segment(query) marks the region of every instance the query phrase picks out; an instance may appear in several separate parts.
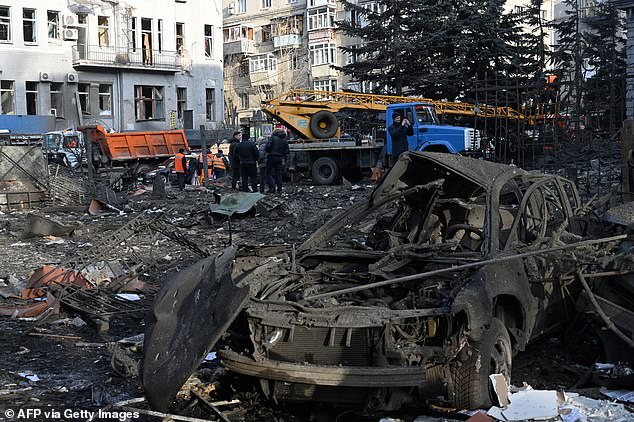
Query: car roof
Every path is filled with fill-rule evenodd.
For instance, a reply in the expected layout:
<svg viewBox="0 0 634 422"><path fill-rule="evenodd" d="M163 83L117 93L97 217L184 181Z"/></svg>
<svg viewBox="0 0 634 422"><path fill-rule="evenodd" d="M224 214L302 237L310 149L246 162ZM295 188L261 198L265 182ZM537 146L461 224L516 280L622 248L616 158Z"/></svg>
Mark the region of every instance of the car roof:
<svg viewBox="0 0 634 422"><path fill-rule="evenodd" d="M530 175L525 170L512 166L483 160L479 160L454 154L421 152L405 152L400 157L398 161L383 181L375 190L373 197L376 202L381 197L389 195L406 186L423 185L438 179L440 173L442 178L452 179L457 183L468 183L490 192L495 182L499 182L499 178L506 173L505 180L520 175Z"/></svg>

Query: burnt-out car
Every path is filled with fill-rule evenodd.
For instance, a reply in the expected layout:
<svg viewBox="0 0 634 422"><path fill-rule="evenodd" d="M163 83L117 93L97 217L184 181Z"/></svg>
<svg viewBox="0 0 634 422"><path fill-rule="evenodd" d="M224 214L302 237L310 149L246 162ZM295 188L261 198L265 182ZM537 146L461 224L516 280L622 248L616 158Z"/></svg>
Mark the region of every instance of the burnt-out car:
<svg viewBox="0 0 634 422"><path fill-rule="evenodd" d="M529 173L514 167L454 155L433 153L405 153L367 201L334 217L298 248L228 249L185 270L159 293L147 324L142 380L151 405L164 410L180 386L222 336L223 348L218 351L223 366L230 371L256 379L266 395L280 401L320 401L392 411L409 402L424 400L464 408L475 408L490 405L494 397L488 375L499 372L509 379L513 357L532 339L551 332L565 323L579 289L574 274L581 260L587 266L609 266L604 240L586 240L587 224L575 185L559 176Z"/></svg>

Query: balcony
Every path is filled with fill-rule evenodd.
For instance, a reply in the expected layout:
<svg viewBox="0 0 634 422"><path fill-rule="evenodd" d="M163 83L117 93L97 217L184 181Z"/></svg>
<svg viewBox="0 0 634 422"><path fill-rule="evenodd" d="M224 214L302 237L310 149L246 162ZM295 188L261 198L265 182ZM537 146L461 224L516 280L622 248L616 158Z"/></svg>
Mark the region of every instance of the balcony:
<svg viewBox="0 0 634 422"><path fill-rule="evenodd" d="M224 55L245 54L253 54L255 51L254 44L254 40L244 39L238 39L240 40L228 41L223 42L223 49Z"/></svg>
<svg viewBox="0 0 634 422"><path fill-rule="evenodd" d="M181 69L180 55L174 51L144 49L140 48L133 49L126 47L106 47L94 45L88 45L81 48L74 46L72 47L73 57L73 67L78 69L99 67L104 68L119 68L175 72Z"/></svg>
<svg viewBox="0 0 634 422"><path fill-rule="evenodd" d="M290 34L286 35L274 36L273 39L274 49L286 48L298 48L302 43L302 36L298 34Z"/></svg>
<svg viewBox="0 0 634 422"><path fill-rule="evenodd" d="M277 71L271 70L263 70L259 71L254 71L250 72L250 81L252 86L275 85L278 83L277 78Z"/></svg>
<svg viewBox="0 0 634 422"><path fill-rule="evenodd" d="M333 29L318 29L316 30L310 30L308 33L308 42L314 41L321 40L335 40L336 31Z"/></svg>
<svg viewBox="0 0 634 422"><path fill-rule="evenodd" d="M324 6L333 6L337 3L333 0L308 0L307 8L314 8Z"/></svg>

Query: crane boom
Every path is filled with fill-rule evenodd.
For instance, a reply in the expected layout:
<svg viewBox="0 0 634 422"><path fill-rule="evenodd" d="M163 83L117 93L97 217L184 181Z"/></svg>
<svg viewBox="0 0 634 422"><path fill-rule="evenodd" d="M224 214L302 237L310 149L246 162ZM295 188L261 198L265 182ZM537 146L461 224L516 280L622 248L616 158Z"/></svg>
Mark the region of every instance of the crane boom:
<svg viewBox="0 0 634 422"><path fill-rule="evenodd" d="M510 107L497 107L480 104L440 101L427 98L384 95L347 92L337 92L301 89L292 89L273 99L262 102L262 110L268 114L283 122L299 135L307 139L318 137L315 132L320 132L320 128L329 125L337 125L336 119L332 113L347 109L384 111L388 105L400 103L425 103L433 105L437 114L445 114L471 116L485 118L502 118L532 121L532 117L528 116ZM318 121L314 121L317 113L320 113ZM325 111L331 114L323 113Z"/></svg>

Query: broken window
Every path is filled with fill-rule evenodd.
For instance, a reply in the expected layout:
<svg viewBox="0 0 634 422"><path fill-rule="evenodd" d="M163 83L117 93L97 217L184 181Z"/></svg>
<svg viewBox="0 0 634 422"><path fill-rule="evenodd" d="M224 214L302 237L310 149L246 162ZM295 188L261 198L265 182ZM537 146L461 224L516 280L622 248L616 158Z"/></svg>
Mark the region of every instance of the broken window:
<svg viewBox="0 0 634 422"><path fill-rule="evenodd" d="M187 88L181 87L177 87L177 115L179 120L183 119L184 110L188 109L187 108Z"/></svg>
<svg viewBox="0 0 634 422"><path fill-rule="evenodd" d="M181 51L184 47L184 23L177 22L176 25L176 39L175 37L176 45L176 51L180 53L181 53Z"/></svg>
<svg viewBox="0 0 634 422"><path fill-rule="evenodd" d="M243 94L240 94L240 100L241 108L244 109L248 109L249 107L249 95L245 93L241 93Z"/></svg>
<svg viewBox="0 0 634 422"><path fill-rule="evenodd" d="M162 86L135 86L135 117L137 121L146 120L151 120L164 119L164 111L163 88Z"/></svg>
<svg viewBox="0 0 634 422"><path fill-rule="evenodd" d="M63 83L50 83L50 103L51 105L50 114L54 115L59 117L63 115L63 93L62 91L63 87Z"/></svg>
<svg viewBox="0 0 634 422"><path fill-rule="evenodd" d="M1 114L15 114L15 81L9 80L2 80L0 82Z"/></svg>
<svg viewBox="0 0 634 422"><path fill-rule="evenodd" d="M161 52L163 47L163 20L158 18L157 23L157 35L158 51Z"/></svg>
<svg viewBox="0 0 634 422"><path fill-rule="evenodd" d="M271 41L271 25L263 25L261 29L261 42L266 42Z"/></svg>
<svg viewBox="0 0 634 422"><path fill-rule="evenodd" d="M213 54L213 26L211 25L204 25L204 46L205 56L209 58L211 58Z"/></svg>
<svg viewBox="0 0 634 422"><path fill-rule="evenodd" d="M25 84L26 91L25 89L26 109L27 115L38 115L37 108L38 86L38 82L31 82L27 81Z"/></svg>
<svg viewBox="0 0 634 422"><path fill-rule="evenodd" d="M24 43L37 43L36 13L35 9L23 9L23 27Z"/></svg>
<svg viewBox="0 0 634 422"><path fill-rule="evenodd" d="M153 61L152 59L153 55L152 44L152 19L146 18L141 18L141 35L143 58L143 63L146 65L151 65Z"/></svg>
<svg viewBox="0 0 634 422"><path fill-rule="evenodd" d="M47 13L47 17L48 23L47 22L48 39L60 39L60 32L59 28L60 18L60 11L50 11L50 9Z"/></svg>
<svg viewBox="0 0 634 422"><path fill-rule="evenodd" d="M99 84L99 115L110 116L112 115L112 85L108 84Z"/></svg>
<svg viewBox="0 0 634 422"><path fill-rule="evenodd" d="M215 118L215 89L213 88L206 88L206 119L210 121L214 120Z"/></svg>
<svg viewBox="0 0 634 422"><path fill-rule="evenodd" d="M10 8L5 6L0 6L0 42L7 42L11 41L11 25L10 12Z"/></svg>
<svg viewBox="0 0 634 422"><path fill-rule="evenodd" d="M130 23L131 27L131 31L130 37L131 47L133 52L136 52L137 44L137 18L135 17L131 17Z"/></svg>
<svg viewBox="0 0 634 422"><path fill-rule="evenodd" d="M105 16L98 16L98 45L101 47L106 47L110 45L110 36L109 17Z"/></svg>
<svg viewBox="0 0 634 422"><path fill-rule="evenodd" d="M78 95L82 114L90 114L90 108L89 100L90 96L89 94L90 88L90 84L84 83L79 83L78 86Z"/></svg>

